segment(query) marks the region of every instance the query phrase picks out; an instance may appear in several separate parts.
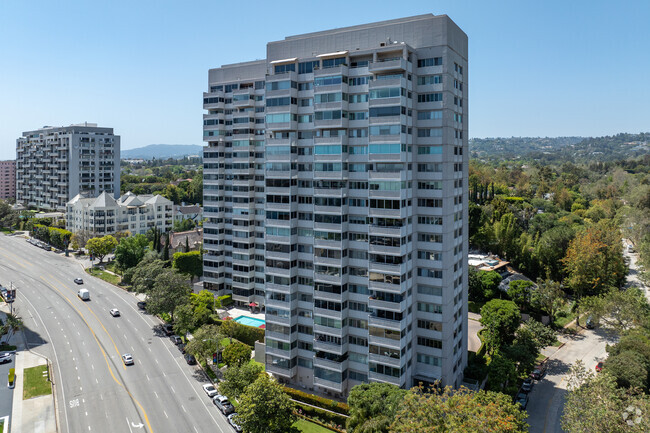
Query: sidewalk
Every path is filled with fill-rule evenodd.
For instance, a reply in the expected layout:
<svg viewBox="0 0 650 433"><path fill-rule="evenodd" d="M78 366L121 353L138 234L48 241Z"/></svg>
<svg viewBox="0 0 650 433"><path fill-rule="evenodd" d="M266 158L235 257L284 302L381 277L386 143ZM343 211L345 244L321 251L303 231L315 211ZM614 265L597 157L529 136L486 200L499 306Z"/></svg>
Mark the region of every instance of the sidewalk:
<svg viewBox="0 0 650 433"><path fill-rule="evenodd" d="M23 370L31 367L48 365L47 359L26 349L23 333L19 331L10 338L10 344L17 346L15 357L16 380L13 398L11 433L56 433L57 429L54 398L54 389L52 394L23 400ZM0 313L4 320L7 309L5 304ZM50 371L50 378L54 373Z"/></svg>

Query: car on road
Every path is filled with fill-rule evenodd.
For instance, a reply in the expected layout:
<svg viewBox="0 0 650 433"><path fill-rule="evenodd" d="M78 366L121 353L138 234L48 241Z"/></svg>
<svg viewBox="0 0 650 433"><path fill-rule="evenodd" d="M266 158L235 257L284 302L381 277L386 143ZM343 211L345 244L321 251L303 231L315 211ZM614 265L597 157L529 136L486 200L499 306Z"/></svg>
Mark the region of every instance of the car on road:
<svg viewBox="0 0 650 433"><path fill-rule="evenodd" d="M524 381L521 388L521 392L525 393L529 393L532 389L534 382L532 378L528 378L524 380Z"/></svg>
<svg viewBox="0 0 650 433"><path fill-rule="evenodd" d="M88 290L83 288L81 289L79 289L77 294L80 299L84 301L89 301L90 299L90 294Z"/></svg>
<svg viewBox="0 0 650 433"><path fill-rule="evenodd" d="M218 395L218 391L214 386L213 384L205 384L201 386L203 389L209 397L213 397L217 395Z"/></svg>
<svg viewBox="0 0 650 433"><path fill-rule="evenodd" d="M75 283L81 285L79 284L83 284L83 279L81 278L75 278L74 281Z"/></svg>
<svg viewBox="0 0 650 433"><path fill-rule="evenodd" d="M147 305L146 301L140 301L138 302L137 303L137 307L142 310L145 310Z"/></svg>
<svg viewBox="0 0 650 433"><path fill-rule="evenodd" d="M172 342L176 345L178 345L182 344L182 340L179 336L175 335L172 335L170 338Z"/></svg>
<svg viewBox="0 0 650 433"><path fill-rule="evenodd" d="M0 364L9 363L12 361L11 354L12 353L0 353Z"/></svg>
<svg viewBox="0 0 650 433"><path fill-rule="evenodd" d="M595 367L595 371L597 372L601 372L603 368L604 364L604 362L600 361L600 363L599 361Z"/></svg>
<svg viewBox="0 0 650 433"><path fill-rule="evenodd" d="M535 367L535 368L531 374L530 377L536 380L540 379L545 375L546 371L546 364L540 364Z"/></svg>
<svg viewBox="0 0 650 433"><path fill-rule="evenodd" d="M119 317L120 315L120 311L118 309L114 308L110 310L110 312L111 316L115 317Z"/></svg>
<svg viewBox="0 0 650 433"><path fill-rule="evenodd" d="M217 395L213 398L213 402L221 412L225 415L226 415L230 414L234 412L234 408L230 402L229 401L227 397L221 395Z"/></svg>
<svg viewBox="0 0 650 433"><path fill-rule="evenodd" d="M196 365L197 363L197 362L194 356L190 354L185 354L184 357L188 365Z"/></svg>
<svg viewBox="0 0 650 433"><path fill-rule="evenodd" d="M166 335L169 336L173 335L174 333L172 324L164 324L162 327Z"/></svg>
<svg viewBox="0 0 650 433"><path fill-rule="evenodd" d="M127 353L122 355L123 363L126 365L133 365L134 363L133 356L129 353Z"/></svg>
<svg viewBox="0 0 650 433"><path fill-rule="evenodd" d="M243 431L241 426L240 426L236 423L235 418L237 415L237 413L231 413L231 414L227 416L228 421L229 423L237 433L241 433Z"/></svg>
<svg viewBox="0 0 650 433"><path fill-rule="evenodd" d="M526 409L528 402L528 394L524 393L519 393L516 398L516 402L520 404L522 409Z"/></svg>

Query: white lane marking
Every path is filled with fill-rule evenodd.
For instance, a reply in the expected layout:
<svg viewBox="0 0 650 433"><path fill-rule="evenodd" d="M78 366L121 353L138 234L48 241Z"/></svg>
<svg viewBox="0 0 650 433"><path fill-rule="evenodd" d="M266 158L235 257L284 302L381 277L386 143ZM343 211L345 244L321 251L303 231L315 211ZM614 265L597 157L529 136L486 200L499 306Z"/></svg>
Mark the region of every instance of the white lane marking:
<svg viewBox="0 0 650 433"><path fill-rule="evenodd" d="M91 369L95 370L94 369L94 364L91 364Z"/></svg>
<svg viewBox="0 0 650 433"><path fill-rule="evenodd" d="M146 377L149 382L150 380L150 379L148 375L149 374L145 374Z"/></svg>
<svg viewBox="0 0 650 433"><path fill-rule="evenodd" d="M154 393L155 397L156 395L156 399L159 399L159 397L157 393L156 392L155 390Z"/></svg>
<svg viewBox="0 0 650 433"><path fill-rule="evenodd" d="M85 416L88 416L88 412L85 412Z"/></svg>
<svg viewBox="0 0 650 433"><path fill-rule="evenodd" d="M196 427L194 425L193 427L196 433L199 433Z"/></svg>
<svg viewBox="0 0 650 433"><path fill-rule="evenodd" d="M163 410L164 415L168 418L169 418L166 412Z"/></svg>
<svg viewBox="0 0 650 433"><path fill-rule="evenodd" d="M174 393L175 393L175 391L173 387L174 386L170 386L171 391Z"/></svg>
<svg viewBox="0 0 650 433"><path fill-rule="evenodd" d="M124 339L126 340L127 338L126 334L122 334L124 335Z"/></svg>
<svg viewBox="0 0 650 433"><path fill-rule="evenodd" d="M120 327L118 326L120 325L116 323L117 328L119 329Z"/></svg>
<svg viewBox="0 0 650 433"><path fill-rule="evenodd" d="M187 413L187 412L183 405L181 403L181 409L182 407L183 411Z"/></svg>
<svg viewBox="0 0 650 433"><path fill-rule="evenodd" d="M98 380L99 379L95 378L97 384L98 384Z"/></svg>

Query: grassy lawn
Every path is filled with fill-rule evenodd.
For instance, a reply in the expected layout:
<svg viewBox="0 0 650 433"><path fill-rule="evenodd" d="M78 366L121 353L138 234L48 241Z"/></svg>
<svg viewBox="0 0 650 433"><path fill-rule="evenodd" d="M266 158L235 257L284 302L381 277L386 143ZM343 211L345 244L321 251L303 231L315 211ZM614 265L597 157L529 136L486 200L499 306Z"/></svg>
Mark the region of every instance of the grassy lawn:
<svg viewBox="0 0 650 433"><path fill-rule="evenodd" d="M100 269L94 268L86 269L86 272L91 275L99 278L109 283L116 285L121 281L121 277L111 274Z"/></svg>
<svg viewBox="0 0 650 433"><path fill-rule="evenodd" d="M24 379L23 392L23 399L28 399L39 396L51 394L52 391L50 382L48 380L49 371L46 365L29 368L23 370Z"/></svg>
<svg viewBox="0 0 650 433"><path fill-rule="evenodd" d="M0 421L0 433L3 433L4 431L4 420Z"/></svg>
<svg viewBox="0 0 650 433"><path fill-rule="evenodd" d="M306 433L330 433L333 431L323 427L319 425L303 419L299 419L293 426L298 428L301 432Z"/></svg>

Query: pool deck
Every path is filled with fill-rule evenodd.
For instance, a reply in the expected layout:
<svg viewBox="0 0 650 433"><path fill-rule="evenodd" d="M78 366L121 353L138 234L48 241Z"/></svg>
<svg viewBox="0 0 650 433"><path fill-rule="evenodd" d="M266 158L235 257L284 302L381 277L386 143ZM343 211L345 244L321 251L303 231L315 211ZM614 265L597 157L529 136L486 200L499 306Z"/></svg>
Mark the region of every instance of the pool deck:
<svg viewBox="0 0 650 433"><path fill-rule="evenodd" d="M261 313L254 313L256 314L251 313L248 309L233 308L229 310L227 310L228 315L233 319L235 319L238 317L243 316L247 317L261 320L265 320L265 314ZM218 311L221 312L221 310Z"/></svg>

